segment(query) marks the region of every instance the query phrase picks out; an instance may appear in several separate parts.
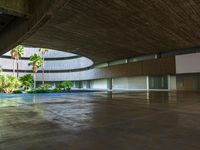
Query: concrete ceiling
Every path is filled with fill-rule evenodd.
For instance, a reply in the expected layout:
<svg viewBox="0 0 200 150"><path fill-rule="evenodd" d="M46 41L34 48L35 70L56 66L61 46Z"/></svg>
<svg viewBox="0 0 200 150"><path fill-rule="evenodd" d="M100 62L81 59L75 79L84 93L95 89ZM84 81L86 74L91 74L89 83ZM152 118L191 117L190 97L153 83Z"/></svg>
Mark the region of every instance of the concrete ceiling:
<svg viewBox="0 0 200 150"><path fill-rule="evenodd" d="M187 48L200 47L200 0L70 0L72 1L51 0L56 6L50 14L51 15L44 24L39 26L34 32L23 40L23 44L34 46L51 48L76 53L90 58L97 63L128 57L153 53L163 52ZM59 7L56 5L60 4Z"/></svg>
<svg viewBox="0 0 200 150"><path fill-rule="evenodd" d="M15 20L15 17L11 15L5 14L4 13L0 11L0 31L4 29L14 18Z"/></svg>

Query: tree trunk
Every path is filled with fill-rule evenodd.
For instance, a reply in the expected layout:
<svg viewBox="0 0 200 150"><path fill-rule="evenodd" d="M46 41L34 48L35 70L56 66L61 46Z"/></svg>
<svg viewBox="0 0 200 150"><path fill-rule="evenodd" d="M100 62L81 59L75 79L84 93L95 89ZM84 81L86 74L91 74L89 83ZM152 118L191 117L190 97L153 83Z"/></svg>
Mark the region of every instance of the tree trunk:
<svg viewBox="0 0 200 150"><path fill-rule="evenodd" d="M19 59L17 59L17 79L19 76Z"/></svg>
<svg viewBox="0 0 200 150"><path fill-rule="evenodd" d="M15 76L15 59L13 59L13 76Z"/></svg>
<svg viewBox="0 0 200 150"><path fill-rule="evenodd" d="M34 90L36 90L36 72L34 72Z"/></svg>
<svg viewBox="0 0 200 150"><path fill-rule="evenodd" d="M43 59L42 70L42 87L44 91L44 57L43 55Z"/></svg>

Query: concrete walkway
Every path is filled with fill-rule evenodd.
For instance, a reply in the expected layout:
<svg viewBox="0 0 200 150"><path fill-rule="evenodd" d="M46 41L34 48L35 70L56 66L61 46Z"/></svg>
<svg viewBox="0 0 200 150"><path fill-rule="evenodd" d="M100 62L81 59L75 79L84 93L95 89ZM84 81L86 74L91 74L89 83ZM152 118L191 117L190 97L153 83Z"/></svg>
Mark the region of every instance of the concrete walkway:
<svg viewBox="0 0 200 150"><path fill-rule="evenodd" d="M0 149L3 150L112 150L200 150L200 93L195 93L187 92L183 93L169 92L123 92L121 93L85 93L63 94L44 94L33 96L22 95L12 96L1 96L0 103Z"/></svg>

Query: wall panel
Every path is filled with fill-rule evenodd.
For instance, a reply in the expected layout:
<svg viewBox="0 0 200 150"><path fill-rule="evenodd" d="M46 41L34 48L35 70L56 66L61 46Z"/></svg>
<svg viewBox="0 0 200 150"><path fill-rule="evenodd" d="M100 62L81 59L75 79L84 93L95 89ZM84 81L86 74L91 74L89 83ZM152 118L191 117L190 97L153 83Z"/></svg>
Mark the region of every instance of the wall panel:
<svg viewBox="0 0 200 150"><path fill-rule="evenodd" d="M176 72L177 74L186 73L199 73L200 71L200 53L191 53L193 54L177 55L176 58Z"/></svg>
<svg viewBox="0 0 200 150"><path fill-rule="evenodd" d="M134 90L145 90L146 88L146 76L138 76L134 77L130 77L114 78L113 81L113 87L114 91L116 89L125 89L129 90L127 89Z"/></svg>

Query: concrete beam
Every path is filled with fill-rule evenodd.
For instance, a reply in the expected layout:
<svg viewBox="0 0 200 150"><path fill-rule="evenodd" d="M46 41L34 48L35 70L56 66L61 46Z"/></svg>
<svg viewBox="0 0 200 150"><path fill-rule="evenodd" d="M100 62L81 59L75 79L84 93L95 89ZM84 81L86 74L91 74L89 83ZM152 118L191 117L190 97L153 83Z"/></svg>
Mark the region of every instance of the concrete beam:
<svg viewBox="0 0 200 150"><path fill-rule="evenodd" d="M0 10L1 12L15 16L20 16L18 17L27 16L29 13L29 0L0 0Z"/></svg>
<svg viewBox="0 0 200 150"><path fill-rule="evenodd" d="M30 0L31 4L31 15L26 19L22 18L18 18L14 20L16 21L11 22L5 29L1 31L0 36L0 42L1 40L0 49L0 56L14 47L22 43L22 41L23 41L28 38L34 33L42 26L53 16L53 12L54 12L64 5L64 4L68 2L69 1L63 0L33 0L35 1Z"/></svg>

